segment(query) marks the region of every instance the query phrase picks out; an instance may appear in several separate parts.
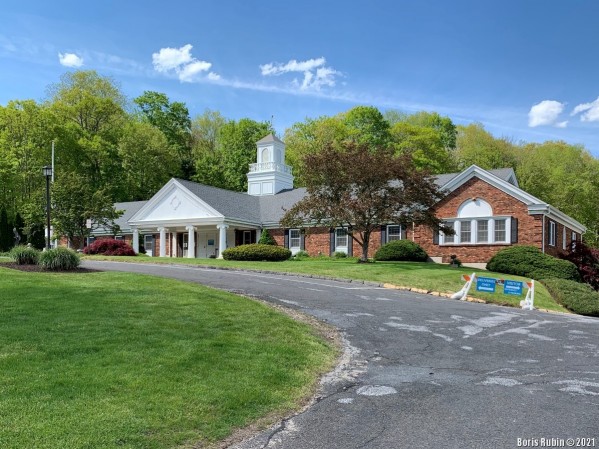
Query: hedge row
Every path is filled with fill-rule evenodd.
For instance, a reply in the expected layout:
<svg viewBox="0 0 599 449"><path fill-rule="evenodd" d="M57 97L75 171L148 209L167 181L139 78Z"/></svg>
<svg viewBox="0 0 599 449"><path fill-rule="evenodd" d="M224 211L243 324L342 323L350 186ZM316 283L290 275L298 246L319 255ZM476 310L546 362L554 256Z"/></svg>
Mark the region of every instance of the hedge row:
<svg viewBox="0 0 599 449"><path fill-rule="evenodd" d="M222 254L225 260L256 261L283 261L289 259L291 256L291 250L277 246L262 244L249 244L235 247L224 250Z"/></svg>
<svg viewBox="0 0 599 449"><path fill-rule="evenodd" d="M592 316L599 316L599 292L595 291L592 287L587 284L561 279L545 279L541 281L555 300L562 305L573 312L578 314Z"/></svg>
<svg viewBox="0 0 599 449"><path fill-rule="evenodd" d="M501 273L517 275L539 280L553 278L564 279L574 281L580 281L581 279L576 266L572 263L566 260L558 259L543 253L538 248L531 246L514 246L501 250L487 262L487 270Z"/></svg>

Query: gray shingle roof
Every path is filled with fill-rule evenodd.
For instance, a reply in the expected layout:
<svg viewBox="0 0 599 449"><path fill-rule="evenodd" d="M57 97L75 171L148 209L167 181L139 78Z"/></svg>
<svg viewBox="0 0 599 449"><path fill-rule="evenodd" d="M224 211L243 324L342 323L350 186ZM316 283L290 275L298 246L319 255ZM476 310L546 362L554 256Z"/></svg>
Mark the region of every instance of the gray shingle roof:
<svg viewBox="0 0 599 449"><path fill-rule="evenodd" d="M261 221L263 223L278 223L284 214L286 210L290 208L306 196L306 188L298 188L296 189L286 190L282 191L275 195L259 196Z"/></svg>
<svg viewBox="0 0 599 449"><path fill-rule="evenodd" d="M261 222L260 215L259 197L249 195L245 193L236 192L193 182L179 179L176 180L189 190L200 199L208 204L227 218L253 222L258 224Z"/></svg>
<svg viewBox="0 0 599 449"><path fill-rule="evenodd" d="M123 214L119 218L115 220L115 224L119 226L121 233L132 233L131 229L127 221L144 206L148 201L136 201L134 202L122 202L114 204L114 208L118 211L123 211ZM93 231L93 234L97 235L106 234L112 234L112 229L102 228L98 228Z"/></svg>
<svg viewBox="0 0 599 449"><path fill-rule="evenodd" d="M277 137L273 134L271 133L269 134L258 141L257 144L259 144L275 142L283 143L284 145L284 142L282 141Z"/></svg>

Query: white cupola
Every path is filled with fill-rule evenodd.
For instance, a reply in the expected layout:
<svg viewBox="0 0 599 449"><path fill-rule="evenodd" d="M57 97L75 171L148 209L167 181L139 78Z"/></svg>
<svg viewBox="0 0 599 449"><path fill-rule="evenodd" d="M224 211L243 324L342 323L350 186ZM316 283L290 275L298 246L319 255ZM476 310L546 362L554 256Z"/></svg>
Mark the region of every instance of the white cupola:
<svg viewBox="0 0 599 449"><path fill-rule="evenodd" d="M285 143L271 133L257 142L257 163L250 164L248 176L248 195L272 195L284 190L293 188L293 177L291 167L285 164Z"/></svg>

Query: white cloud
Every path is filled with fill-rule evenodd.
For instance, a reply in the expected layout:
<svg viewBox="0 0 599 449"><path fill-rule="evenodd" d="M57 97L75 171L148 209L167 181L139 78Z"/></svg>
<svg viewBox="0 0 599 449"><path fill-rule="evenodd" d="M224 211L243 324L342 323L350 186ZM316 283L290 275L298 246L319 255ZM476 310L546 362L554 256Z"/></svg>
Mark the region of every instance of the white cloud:
<svg viewBox="0 0 599 449"><path fill-rule="evenodd" d="M222 78L221 77L220 75L213 72L209 72L211 73L208 73L207 78L212 81L218 81Z"/></svg>
<svg viewBox="0 0 599 449"><path fill-rule="evenodd" d="M554 100L545 100L532 106L528 114L529 120L529 127L546 126L556 126L562 128L567 127L567 121L556 123L559 116L563 111L565 104Z"/></svg>
<svg viewBox="0 0 599 449"><path fill-rule="evenodd" d="M590 122L599 121L599 96L595 101L588 103L580 104L575 107L571 114L573 116L579 113L582 113L580 117L582 122Z"/></svg>
<svg viewBox="0 0 599 449"><path fill-rule="evenodd" d="M81 67L83 64L83 59L77 55L73 53L58 53L59 60L60 64L66 67L70 67L75 68Z"/></svg>
<svg viewBox="0 0 599 449"><path fill-rule="evenodd" d="M291 84L302 91L311 90L319 91L323 86L327 86L331 87L335 86L336 81L335 77L342 74L330 67L325 67L326 59L323 57L311 59L304 61L298 61L294 59L286 63L270 63L259 66L262 76L275 76L295 72L303 73L304 77L301 83L295 78Z"/></svg>
<svg viewBox="0 0 599 449"><path fill-rule="evenodd" d="M160 49L157 53L152 53L152 58L154 69L161 73L175 73L181 82L191 82L198 81L201 77L202 72L208 71L212 65L211 63L194 58L191 53L192 47L191 43L179 48L171 48L169 47ZM218 74L211 72L207 78L213 81L221 77Z"/></svg>
<svg viewBox="0 0 599 449"><path fill-rule="evenodd" d="M568 121L563 121L561 122L556 122L554 126L558 128L566 128L568 123Z"/></svg>

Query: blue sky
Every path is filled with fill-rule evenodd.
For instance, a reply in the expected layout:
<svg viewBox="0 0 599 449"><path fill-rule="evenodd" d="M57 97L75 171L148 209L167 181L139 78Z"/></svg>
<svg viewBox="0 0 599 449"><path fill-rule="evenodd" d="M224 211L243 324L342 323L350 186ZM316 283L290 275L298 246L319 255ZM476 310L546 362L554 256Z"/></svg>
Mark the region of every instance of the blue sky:
<svg viewBox="0 0 599 449"><path fill-rule="evenodd" d="M186 102L193 117L208 108L219 111L228 118L272 119L278 132L307 117L336 114L361 103L411 112L419 110L437 111L459 123L482 122L494 135L529 141L560 140L581 144L599 158L599 60L597 56L599 3L593 0L559 1L547 0L459 1L268 1L108 1L84 2L4 0L0 13L0 105L12 99L45 99L47 86L71 69L92 69L114 78L131 99L148 90L164 92L173 100Z"/></svg>

